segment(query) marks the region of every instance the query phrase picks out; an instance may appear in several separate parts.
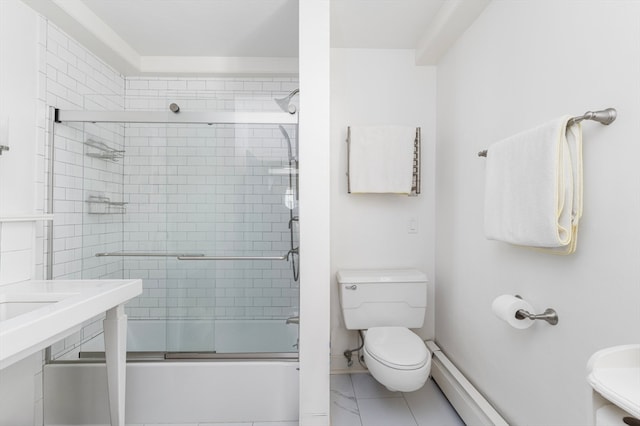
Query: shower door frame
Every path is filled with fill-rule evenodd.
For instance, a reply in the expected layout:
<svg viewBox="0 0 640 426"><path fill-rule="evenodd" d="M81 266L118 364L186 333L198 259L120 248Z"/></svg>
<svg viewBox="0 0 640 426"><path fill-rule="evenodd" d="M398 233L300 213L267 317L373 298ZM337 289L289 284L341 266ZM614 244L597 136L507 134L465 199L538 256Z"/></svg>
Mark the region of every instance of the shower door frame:
<svg viewBox="0 0 640 426"><path fill-rule="evenodd" d="M108 123L190 124L245 124L268 125L298 125L298 112L252 112L188 111L169 112L161 111L109 111L65 110L49 107L49 153L48 204L49 212L53 213L53 182L55 158L54 141L54 124L59 123ZM283 360L298 361L300 352L219 353L213 352L168 352L157 352L127 353L127 360L186 360L190 359L231 360ZM179 260L205 261L226 260L288 260L291 250L287 254L280 256L209 256L174 253L161 254L155 253L99 253L95 256L152 256L175 257ZM47 229L47 277L52 280L53 262L53 223ZM45 358L48 363L65 363L78 361L52 360L50 347L46 349ZM84 362L95 362L101 358L100 353L88 352Z"/></svg>
<svg viewBox="0 0 640 426"><path fill-rule="evenodd" d="M99 111L65 110L55 109L54 118L55 123L72 122L111 123L150 123L175 124L298 124L298 115L282 112L247 112L181 111L177 113L160 111Z"/></svg>

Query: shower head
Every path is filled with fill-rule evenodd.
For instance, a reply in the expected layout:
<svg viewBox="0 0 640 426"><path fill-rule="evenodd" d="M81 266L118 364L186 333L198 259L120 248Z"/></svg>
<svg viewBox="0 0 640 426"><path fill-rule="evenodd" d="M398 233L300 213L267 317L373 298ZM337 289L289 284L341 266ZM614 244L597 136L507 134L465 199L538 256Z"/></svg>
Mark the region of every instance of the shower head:
<svg viewBox="0 0 640 426"><path fill-rule="evenodd" d="M180 111L180 107L175 103L171 103L169 107L172 112L177 113Z"/></svg>
<svg viewBox="0 0 640 426"><path fill-rule="evenodd" d="M283 111L291 114L295 114L297 110L295 105L290 104L292 97L299 93L299 89L295 89L284 98L279 98L273 99Z"/></svg>

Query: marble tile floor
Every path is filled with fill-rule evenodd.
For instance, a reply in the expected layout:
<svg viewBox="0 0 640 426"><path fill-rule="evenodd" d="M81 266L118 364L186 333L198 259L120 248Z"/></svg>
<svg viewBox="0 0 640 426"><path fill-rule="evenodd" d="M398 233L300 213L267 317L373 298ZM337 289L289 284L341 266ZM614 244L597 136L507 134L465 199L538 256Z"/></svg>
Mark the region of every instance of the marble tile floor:
<svg viewBox="0 0 640 426"><path fill-rule="evenodd" d="M346 375L331 375L331 412L332 426L465 426L463 422L433 380L429 379L423 388L417 391L408 393L392 392L388 390L371 376L365 373Z"/></svg>

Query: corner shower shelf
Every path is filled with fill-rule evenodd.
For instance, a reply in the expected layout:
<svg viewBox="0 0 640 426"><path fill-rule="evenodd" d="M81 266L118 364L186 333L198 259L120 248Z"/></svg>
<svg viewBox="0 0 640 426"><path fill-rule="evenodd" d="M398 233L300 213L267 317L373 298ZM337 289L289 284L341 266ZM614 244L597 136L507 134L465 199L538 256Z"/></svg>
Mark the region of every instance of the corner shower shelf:
<svg viewBox="0 0 640 426"><path fill-rule="evenodd" d="M126 213L126 202L117 202L111 201L109 197L103 196L89 196L86 201L89 205L88 214L121 214Z"/></svg>
<svg viewBox="0 0 640 426"><path fill-rule="evenodd" d="M89 157L96 158L109 161L116 162L120 159L124 158L125 150L117 150L110 147L102 142L91 139L87 139L85 142L85 146L89 148L93 149L93 151L88 151L84 154Z"/></svg>

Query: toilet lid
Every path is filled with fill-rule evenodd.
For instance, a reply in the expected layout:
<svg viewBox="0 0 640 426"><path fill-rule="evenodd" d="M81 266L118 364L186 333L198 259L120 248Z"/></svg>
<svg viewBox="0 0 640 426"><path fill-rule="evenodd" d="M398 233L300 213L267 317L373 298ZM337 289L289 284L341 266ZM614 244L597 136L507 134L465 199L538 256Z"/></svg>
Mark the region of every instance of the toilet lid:
<svg viewBox="0 0 640 426"><path fill-rule="evenodd" d="M378 361L393 368L400 369L416 369L422 367L427 362L429 355L428 351L424 343L417 335L406 328L402 327L376 327L368 330L366 334L365 343L365 350L374 358Z"/></svg>

